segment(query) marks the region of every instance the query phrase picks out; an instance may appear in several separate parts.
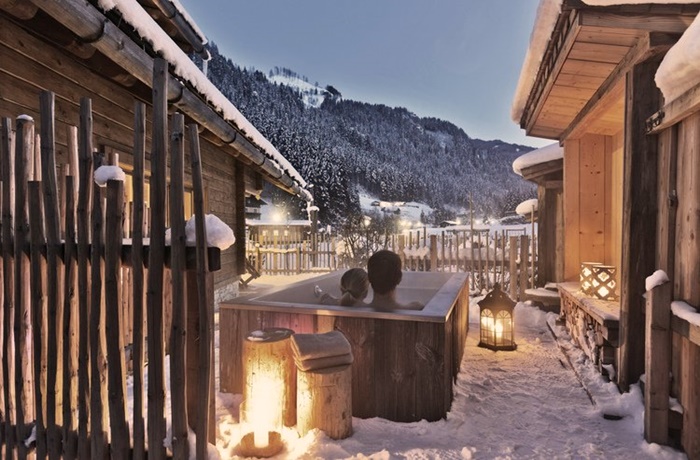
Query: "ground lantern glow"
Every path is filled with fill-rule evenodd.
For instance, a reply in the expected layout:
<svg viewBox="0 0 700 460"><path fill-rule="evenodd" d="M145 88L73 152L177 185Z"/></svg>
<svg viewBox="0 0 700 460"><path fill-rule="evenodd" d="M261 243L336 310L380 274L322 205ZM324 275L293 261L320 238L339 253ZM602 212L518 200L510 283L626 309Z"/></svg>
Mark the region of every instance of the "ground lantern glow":
<svg viewBox="0 0 700 460"><path fill-rule="evenodd" d="M517 347L514 340L514 318L513 311L515 304L506 293L501 290L498 282L494 287L478 304L480 308L480 339L479 346L495 350L515 350Z"/></svg>
<svg viewBox="0 0 700 460"><path fill-rule="evenodd" d="M287 386L292 379L290 373L291 358L289 352L289 339L294 331L282 328L269 328L248 333L243 345L244 383L244 399L240 408L240 418L244 435L241 442L240 454L253 457L267 457L277 454L282 448L281 432L284 423L285 407L290 404Z"/></svg>

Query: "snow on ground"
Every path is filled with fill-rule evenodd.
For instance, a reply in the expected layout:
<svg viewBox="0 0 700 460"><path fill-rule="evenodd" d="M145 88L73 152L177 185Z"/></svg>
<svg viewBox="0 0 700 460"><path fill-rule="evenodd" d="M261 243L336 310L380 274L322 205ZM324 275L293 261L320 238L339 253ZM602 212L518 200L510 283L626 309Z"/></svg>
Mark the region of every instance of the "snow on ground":
<svg viewBox="0 0 700 460"><path fill-rule="evenodd" d="M283 433L288 446L275 459L510 459L568 458L643 459L685 459L685 455L667 447L646 443L643 438L643 410L640 388L635 384L629 393L619 394L614 384L605 381L580 350L574 347L564 329L556 323L557 316L523 304L516 305L515 314L517 351L497 352L478 347L478 298L473 298L470 308L470 329L460 373L454 386L455 397L447 419L435 422L397 423L378 418L353 420L354 435L346 439L334 441L315 429L299 440L291 429ZM222 458L237 458L235 447L242 435L237 413L241 396L217 393L219 432L217 444ZM273 287L311 277L303 274L295 277L264 276L254 281L261 288ZM604 413L622 416L621 420L603 419ZM556 331L556 339L549 329Z"/></svg>
<svg viewBox="0 0 700 460"><path fill-rule="evenodd" d="M379 200L360 188L359 193L360 206L364 213L381 212L397 213L401 220L411 224L420 224L421 220L421 214L428 216L433 212L432 208L426 204L415 202L392 202Z"/></svg>

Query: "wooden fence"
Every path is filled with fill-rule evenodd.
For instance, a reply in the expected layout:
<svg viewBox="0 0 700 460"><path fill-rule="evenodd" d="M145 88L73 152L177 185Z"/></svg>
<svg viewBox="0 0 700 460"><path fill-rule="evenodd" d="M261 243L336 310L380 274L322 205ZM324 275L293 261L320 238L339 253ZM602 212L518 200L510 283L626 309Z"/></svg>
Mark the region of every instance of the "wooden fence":
<svg viewBox="0 0 700 460"><path fill-rule="evenodd" d="M258 272L273 275L291 275L303 273L331 271L340 268L338 254L337 239L325 234L311 235L310 239L302 240L287 237L283 234L270 237L257 237L247 238L247 257L253 266Z"/></svg>
<svg viewBox="0 0 700 460"><path fill-rule="evenodd" d="M130 212L125 214L124 182L110 179L104 188L93 182L93 172L103 161L93 150L91 100L81 99L79 128L69 127L67 164L56 165L54 106L54 93L42 92L40 100L40 135L35 135L35 122L26 116L2 120L2 144L0 149L2 290L0 294L2 355L0 404L1 420L0 439L7 458L130 458L165 458L166 419L166 396L172 401L172 454L177 458L188 458L188 425L195 431L197 458L205 458L208 441L213 441L212 381L213 272L220 264L219 249L206 248L197 125L188 126L197 226L197 247L185 248L183 204L185 118L178 113L172 116L170 167L166 168L169 137L166 94L167 63L157 59L154 71L154 102L148 225L144 230L144 179L146 134L145 104L135 103L133 201ZM166 170L170 170L169 208L173 245L165 246ZM127 411L127 349L131 349L133 390L132 412ZM148 393L147 410L144 401L144 357L147 361ZM131 215L127 224L132 239L124 240L124 214ZM166 382L166 340L169 346L170 382ZM167 304L173 313L167 325L164 313Z"/></svg>
<svg viewBox="0 0 700 460"><path fill-rule="evenodd" d="M357 238L361 241L352 250L346 241L324 234L316 241L287 241L281 236L275 241L249 240L247 254L258 272L273 275L285 275L350 268L350 252L364 250L369 254L380 249L389 249L401 255L405 269L417 271L469 272L472 290L491 289L497 282L515 298L521 297L520 293L536 284L536 239L527 234L527 227L502 230L444 230L437 232L426 229L410 231L400 234L386 235L372 241L368 238Z"/></svg>

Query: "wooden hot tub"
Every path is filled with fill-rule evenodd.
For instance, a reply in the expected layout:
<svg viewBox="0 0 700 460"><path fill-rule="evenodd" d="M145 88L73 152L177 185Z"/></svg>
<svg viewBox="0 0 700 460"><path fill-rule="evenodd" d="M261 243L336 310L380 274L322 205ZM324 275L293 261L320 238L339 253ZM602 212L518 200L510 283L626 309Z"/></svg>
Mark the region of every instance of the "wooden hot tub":
<svg viewBox="0 0 700 460"><path fill-rule="evenodd" d="M320 333L339 329L350 341L355 360L352 366L352 392L353 416L364 418L379 417L394 421L407 422L424 419L434 421L445 417L451 406L453 381L459 371L468 329L468 314L469 304L467 275L463 273L405 272L397 293L400 302L416 300L426 304L425 308L419 311L407 310L379 311L364 307L346 307L319 305L313 294L314 285L318 285L326 292L339 295L339 283L342 270L327 275L293 284L282 289L235 299L220 305L220 388L222 392L241 393L243 378L241 359L242 340L249 331L270 327L285 327L300 333Z"/></svg>

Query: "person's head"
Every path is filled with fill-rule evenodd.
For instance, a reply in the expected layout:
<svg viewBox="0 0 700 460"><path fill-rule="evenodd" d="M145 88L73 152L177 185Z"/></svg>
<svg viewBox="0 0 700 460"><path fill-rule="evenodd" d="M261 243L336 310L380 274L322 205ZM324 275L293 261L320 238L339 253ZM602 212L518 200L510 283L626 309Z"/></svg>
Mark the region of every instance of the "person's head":
<svg viewBox="0 0 700 460"><path fill-rule="evenodd" d="M353 268L346 271L342 276L340 282L340 288L344 298L348 295L352 297L355 301L364 299L367 296L369 288L369 284L367 272L363 269L359 268Z"/></svg>
<svg viewBox="0 0 700 460"><path fill-rule="evenodd" d="M373 254L368 261L368 273L369 281L375 293L380 294L386 294L394 290L400 282L402 278L402 269L400 257L394 252L387 250L380 250Z"/></svg>

